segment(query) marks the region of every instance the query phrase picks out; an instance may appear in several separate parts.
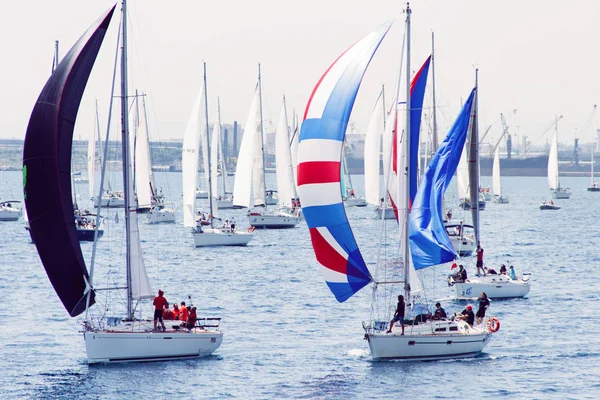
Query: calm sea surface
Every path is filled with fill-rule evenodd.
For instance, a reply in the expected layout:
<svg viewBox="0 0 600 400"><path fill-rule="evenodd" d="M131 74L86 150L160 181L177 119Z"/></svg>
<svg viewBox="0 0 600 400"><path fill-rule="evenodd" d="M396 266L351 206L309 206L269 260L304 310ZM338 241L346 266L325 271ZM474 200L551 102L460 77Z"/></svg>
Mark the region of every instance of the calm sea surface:
<svg viewBox="0 0 600 400"><path fill-rule="evenodd" d="M324 283L314 256L305 223L292 230L257 231L255 239L247 248L194 249L191 234L181 224L181 174L164 172L155 178L179 208L178 224L140 225L147 268L154 289L162 288L169 301L183 301L189 294L203 315L222 316L223 345L209 358L186 361L88 367L78 319L69 317L53 290L21 221L0 223L0 297L5 305L0 310L0 398L115 399L146 398L237 398L244 399L317 398L415 398L472 399L493 398L526 399L596 399L600 397L599 231L600 193L587 193L588 178L562 178L562 183L573 190L573 198L556 202L564 207L558 211L539 211L539 203L549 195L545 178L503 178L504 192L511 198L508 206L489 203L482 215L482 240L487 265L513 264L518 273L531 272L533 285L528 298L492 302L490 311L501 320L501 327L480 357L454 361L432 362L373 362L360 322L369 318L371 295L369 286L342 305L337 302ZM95 278L97 287L121 283L123 214L116 225L115 210L109 210L106 234L100 241L101 256ZM372 207L346 210L363 254L370 267L375 263L379 227ZM445 265L420 271L430 299L440 299L448 312L462 311L465 303L451 300L453 290L444 283L449 267ZM0 199L22 198L21 172L0 172ZM77 184L81 206L90 207L87 184ZM239 226L248 227L244 211L224 213L224 218L235 214ZM81 243L87 261L91 253L91 243ZM353 177L358 192L362 192L362 176ZM144 316L151 316L151 305L144 305ZM473 259L464 260L472 273ZM274 182L275 176L268 173L267 182ZM462 216L454 205L454 218Z"/></svg>

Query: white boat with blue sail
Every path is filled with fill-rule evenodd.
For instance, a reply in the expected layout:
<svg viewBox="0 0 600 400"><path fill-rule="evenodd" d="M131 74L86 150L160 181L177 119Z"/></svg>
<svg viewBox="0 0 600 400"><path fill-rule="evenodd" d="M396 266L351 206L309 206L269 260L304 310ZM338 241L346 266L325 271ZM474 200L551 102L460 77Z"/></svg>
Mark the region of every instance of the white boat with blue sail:
<svg viewBox="0 0 600 400"><path fill-rule="evenodd" d="M30 231L42 263L56 293L71 317L84 313L83 334L89 364L176 360L207 356L216 350L222 342L223 334L218 327L220 318L200 319L190 327L170 326L166 331L153 332L153 321L141 319L141 304L153 297L144 262L140 240L132 177L132 164L129 149L128 93L127 80L127 2L123 0L121 28L116 46L121 49L121 99L122 143L125 210L126 257L125 261L126 281L107 288L97 288L93 279L97 241L94 242L89 273L77 237L71 194L71 150L74 127L80 102L91 71L117 5L112 7L88 29L63 59L47 82L36 102L29 121L24 144L23 167L24 197L30 224ZM120 292L125 301L113 309L105 303L100 307L92 307L98 301L101 291ZM106 317L107 313L125 311L125 317Z"/></svg>
<svg viewBox="0 0 600 400"><path fill-rule="evenodd" d="M418 136L429 58L412 80L413 84L407 87L406 135L395 134L398 130L398 94L395 99L392 137L388 138L398 150L383 155L392 158L387 196L399 211L400 241L393 244L401 249L397 258L378 260L378 274L372 275L359 249L345 212L340 191L340 174L341 152L347 124L362 78L371 59L391 26L391 22L364 37L340 56L319 80L307 105L300 137L298 157L298 178L299 192L314 251L328 286L338 301L344 302L371 282L374 286L374 302L372 319L363 325L372 356L377 359L428 360L474 356L481 352L492 336L486 325L474 327L461 320L444 319L408 325L403 335L400 326L387 324L393 311L391 300L394 290L402 290L409 308L407 314L418 309L417 301L420 283L413 269L417 264L422 268L444 262L440 254L451 259L456 255L444 229L440 210L431 211L419 202L419 197L437 199L438 193L431 193L432 182L417 189ZM409 251L408 209L412 198L413 207L420 207L425 216L429 215L434 230L421 237L420 247L412 252L412 237ZM458 128L452 130L449 137L461 130L466 131L471 113L472 94L459 117ZM430 172L442 175L430 178L448 183L452 178L444 164ZM446 139L451 144L440 147L438 159L447 160L449 150L457 150L453 139ZM407 43L410 43L410 7L406 8ZM410 70L410 59L407 55L406 72ZM410 227L420 224L411 218ZM400 171L409 171L407 179ZM408 72L406 82L410 82L410 73ZM458 155L451 153L457 163Z"/></svg>

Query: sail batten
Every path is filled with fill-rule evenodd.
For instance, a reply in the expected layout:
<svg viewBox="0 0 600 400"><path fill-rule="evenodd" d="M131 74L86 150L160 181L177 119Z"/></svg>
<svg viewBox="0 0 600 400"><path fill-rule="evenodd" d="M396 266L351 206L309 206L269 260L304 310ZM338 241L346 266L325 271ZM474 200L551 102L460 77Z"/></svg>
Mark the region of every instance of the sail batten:
<svg viewBox="0 0 600 400"><path fill-rule="evenodd" d="M80 247L75 222L72 200L71 171L71 153L74 125L85 87L115 9L114 5L87 30L63 59L49 79L37 100L30 118L25 138L23 158L24 196L30 225L30 232L50 281L64 306L72 317L79 315L85 310L89 276ZM93 293L88 304L94 304Z"/></svg>
<svg viewBox="0 0 600 400"><path fill-rule="evenodd" d="M302 203L303 213L308 226L316 258L323 268L324 276L328 286L338 301L343 302L373 280L361 254L349 224L342 201L340 189L342 146L351 111L364 74L374 54L393 23L389 22L376 31L369 33L343 53L326 71L313 90L305 111L299 140L297 173L298 193Z"/></svg>

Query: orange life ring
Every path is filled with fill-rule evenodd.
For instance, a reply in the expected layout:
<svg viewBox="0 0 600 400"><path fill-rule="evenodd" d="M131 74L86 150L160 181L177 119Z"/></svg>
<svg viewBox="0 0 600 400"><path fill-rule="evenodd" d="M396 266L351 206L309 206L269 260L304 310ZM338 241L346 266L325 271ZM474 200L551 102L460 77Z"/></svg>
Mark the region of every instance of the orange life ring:
<svg viewBox="0 0 600 400"><path fill-rule="evenodd" d="M500 322L498 318L494 317L489 319L488 320L486 324L487 329L491 332L495 332L499 330L500 328Z"/></svg>
<svg viewBox="0 0 600 400"><path fill-rule="evenodd" d="M254 232L256 228L255 226L251 226L248 228L248 232L252 233L253 232Z"/></svg>

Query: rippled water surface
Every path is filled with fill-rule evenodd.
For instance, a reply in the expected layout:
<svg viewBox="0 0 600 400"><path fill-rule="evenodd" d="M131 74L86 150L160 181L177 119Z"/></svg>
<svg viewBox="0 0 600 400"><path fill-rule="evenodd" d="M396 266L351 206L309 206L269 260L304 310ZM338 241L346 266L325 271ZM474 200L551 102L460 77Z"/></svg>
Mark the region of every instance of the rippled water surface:
<svg viewBox="0 0 600 400"><path fill-rule="evenodd" d="M194 249L190 232L179 223L156 226L140 223L147 268L154 289L163 288L169 301L182 301L190 295L203 315L222 316L223 344L210 358L186 361L88 367L77 318L70 318L53 291L21 221L0 223L0 294L5 305L0 308L0 398L176 398L434 398L597 399L600 392L599 288L600 238L596 220L600 212L600 193L587 193L588 178L564 178L562 182L573 189L572 199L556 201L564 207L558 211L539 211L538 204L549 195L545 178L506 177L503 181L510 205L490 204L482 214L482 240L488 265L513 264L518 272L532 272L533 286L528 298L492 302L491 310L503 324L480 357L454 361L432 362L373 362L360 323L370 317L371 291L369 286L341 305L337 302L324 283L315 260L305 223L292 230L258 231L249 247ZM122 277L122 214L118 225L114 223L115 211L110 210L106 235L101 241L96 286L112 285ZM372 207L346 210L363 254L370 267L375 266L379 226ZM443 265L421 272L430 299L440 299L448 312L461 311L465 303L451 300L453 292L444 281L450 267ZM0 172L0 198L22 197L20 172ZM181 174L171 173L156 176L173 201L181 203ZM88 206L86 184L78 184L82 204ZM239 225L248 226L244 211L234 211ZM87 258L91 253L91 243L81 244ZM144 316L151 316L151 306L144 305ZM455 206L454 217L462 217ZM463 262L472 267L472 258ZM353 179L360 185L360 175Z"/></svg>

